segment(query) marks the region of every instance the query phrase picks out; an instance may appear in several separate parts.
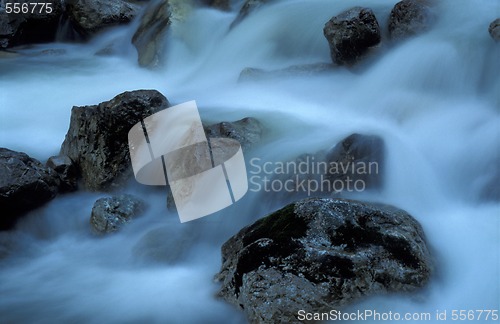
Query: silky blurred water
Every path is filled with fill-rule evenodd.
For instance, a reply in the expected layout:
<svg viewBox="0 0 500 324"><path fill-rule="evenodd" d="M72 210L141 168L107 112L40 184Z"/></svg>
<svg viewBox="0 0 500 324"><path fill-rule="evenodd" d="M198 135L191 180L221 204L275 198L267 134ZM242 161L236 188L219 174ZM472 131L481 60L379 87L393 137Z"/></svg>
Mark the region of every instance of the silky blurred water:
<svg viewBox="0 0 500 324"><path fill-rule="evenodd" d="M184 21L175 23L167 40L166 66L154 72L137 67L135 51L128 42L134 26L116 28L85 45L49 44L22 50L23 57L0 60L0 146L24 152L43 161L58 152L68 128L71 106L98 104L126 90L158 89L174 104L196 99L204 121L236 120L250 115L261 120L266 127L262 144L246 155L268 160L282 160L328 148L353 132L380 135L387 146L385 186L381 192L360 194L357 198L389 203L408 211L422 224L437 261L437 272L429 287L416 295L377 296L358 302L347 310L368 309L397 312L434 312L445 309L499 309L499 270L500 204L480 200L481 189L496 175L500 158L500 48L487 33L488 24L500 15L499 1L442 0L435 8L438 18L430 32L395 45L388 42L385 30L390 9L397 1L368 1L288 0L265 5L229 31L236 12L226 13L204 8L194 10ZM133 181L123 190L138 195L150 204L146 214L118 234L98 239L90 233L89 216L94 200L107 194L81 192L64 195L33 212L8 233L0 233L0 322L87 322L245 323L241 312L214 297L218 287L212 280L220 265L220 245L243 227L283 204L250 192L240 201L215 215L181 225L176 214L165 211L165 190L140 186ZM240 71L246 67L277 69L292 65L330 61L328 45L322 33L323 24L332 16L356 4L372 7L383 30L384 43L355 72L342 68L323 74L237 82ZM113 40L118 54L106 57L93 55ZM63 49L64 55L37 55L45 49ZM158 247L161 255L151 258L148 251ZM155 238L144 246L145 236Z"/></svg>

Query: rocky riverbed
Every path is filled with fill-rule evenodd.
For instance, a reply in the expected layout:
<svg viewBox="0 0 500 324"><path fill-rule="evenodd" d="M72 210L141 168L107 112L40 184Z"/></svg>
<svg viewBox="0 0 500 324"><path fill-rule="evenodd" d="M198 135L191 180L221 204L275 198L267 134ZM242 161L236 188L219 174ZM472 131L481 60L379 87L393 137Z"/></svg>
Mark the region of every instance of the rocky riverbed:
<svg viewBox="0 0 500 324"><path fill-rule="evenodd" d="M391 312L434 312L438 309L498 310L499 288L498 277L499 147L498 6L489 2L413 0L378 2L267 0L225 1L52 0L50 13L9 15L6 7L0 9L0 260L1 295L0 310L7 322L124 321L250 323L306 323L298 311L310 314L369 309ZM134 180L127 132L146 117L195 98L208 141L223 138L239 141L245 158L248 186L247 195L227 208L202 219L180 224L170 188L141 185ZM208 150L213 162L217 147L214 143Z"/></svg>

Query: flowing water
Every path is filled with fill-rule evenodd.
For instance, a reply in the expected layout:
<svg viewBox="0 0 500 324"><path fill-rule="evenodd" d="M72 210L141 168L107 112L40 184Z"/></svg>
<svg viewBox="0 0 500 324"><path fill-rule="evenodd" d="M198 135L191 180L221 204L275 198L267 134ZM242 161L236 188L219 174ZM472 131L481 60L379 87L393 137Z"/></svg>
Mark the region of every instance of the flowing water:
<svg viewBox="0 0 500 324"><path fill-rule="evenodd" d="M292 65L330 61L328 45L322 33L323 24L332 16L353 5L353 1L293 0L266 5L229 31L236 12L226 13L204 8L194 10L185 20L177 22L167 38L166 66L154 72L137 68L135 51L129 42L134 26L116 28L85 45L56 43L22 49L20 57L0 60L0 146L25 152L43 161L58 152L69 124L70 107L103 102L126 90L158 89L174 104L196 99L204 121L234 120L251 115L261 120L266 128L262 144L249 154L264 160L287 160L303 153L327 149L352 132L380 135L387 145L385 187L381 192L360 194L356 198L390 203L406 210L422 223L437 263L437 272L428 287L418 294L381 296L364 299L346 310L370 309L397 312L429 312L435 317L436 310L455 310L499 309L499 271L500 203L481 201L480 192L498 171L500 140L500 48L487 33L488 24L500 15L498 0L445 0L437 4L438 19L430 32L396 45L385 43L355 72L341 68L329 73L238 83L239 72L246 67L277 69ZM218 288L212 277L220 268L220 245L239 229L284 204L264 198L265 194L249 192L242 200L215 215L181 225L176 214L165 211L165 192L132 183L124 190L144 198L150 204L147 213L118 234L96 239L89 231L89 216L94 201L106 194L81 192L63 195L29 214L12 232L0 233L0 322L12 323L23 322L127 323L140 322L197 323L243 323L246 319L233 307L213 297ZM373 8L384 31L393 1L354 1ZM117 55L105 56L93 54L112 42ZM63 49L65 54L42 55L44 49Z"/></svg>

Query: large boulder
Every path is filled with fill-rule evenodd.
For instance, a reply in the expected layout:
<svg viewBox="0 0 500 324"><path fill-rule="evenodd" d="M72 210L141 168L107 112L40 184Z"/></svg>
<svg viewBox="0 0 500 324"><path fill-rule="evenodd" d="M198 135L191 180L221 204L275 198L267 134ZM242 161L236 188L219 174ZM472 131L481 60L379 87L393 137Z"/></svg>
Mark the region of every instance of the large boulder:
<svg viewBox="0 0 500 324"><path fill-rule="evenodd" d="M96 201L92 209L90 221L92 231L97 234L106 234L116 232L135 217L136 217L142 213L144 209L144 205L142 201L131 195L126 194L118 196L101 198Z"/></svg>
<svg viewBox="0 0 500 324"><path fill-rule="evenodd" d="M132 39L132 43L136 47L138 54L138 61L140 66L153 68L160 65L164 54L165 46L165 39L167 31L172 22L172 12L170 2L169 0L162 0L162 1L151 4L146 10L143 16L142 16L140 24Z"/></svg>
<svg viewBox="0 0 500 324"><path fill-rule="evenodd" d="M8 14L4 11L0 11L0 48L7 48L24 44L51 42L55 40L60 18L63 11L61 0L48 0L43 2L45 6L38 5L33 13L29 9L29 13L17 14ZM41 8L42 12L39 11Z"/></svg>
<svg viewBox="0 0 500 324"><path fill-rule="evenodd" d="M1 212L0 223L0 230L10 229L21 215L30 210L40 206L54 198L58 192L59 180L58 175L51 169L46 167L40 162L30 157L26 153L17 152L4 148L0 148L0 208Z"/></svg>
<svg viewBox="0 0 500 324"><path fill-rule="evenodd" d="M324 199L314 198L293 203L243 229L222 246L222 269L216 277L222 284L219 296L243 310L251 323L300 323L297 318L298 311L313 312L323 312L338 308L356 299L366 296L391 292L411 292L423 287L430 279L433 268L432 262L423 231L419 223L405 211L390 206L337 199Z"/></svg>
<svg viewBox="0 0 500 324"><path fill-rule="evenodd" d="M111 1L107 0L66 0L66 11L75 29L84 37L90 37L100 31L108 27L115 26L122 24L128 23L139 13L141 6L137 4L121 0L115 0Z"/></svg>
<svg viewBox="0 0 500 324"><path fill-rule="evenodd" d="M155 90L139 90L121 93L111 100L95 106L73 107L71 114L70 126L62 145L60 154L68 156L75 163L82 178L85 188L92 191L111 190L121 185L133 175L131 165L128 143L128 133L132 126L139 122L144 118L168 107L169 102L162 94Z"/></svg>
<svg viewBox="0 0 500 324"><path fill-rule="evenodd" d="M496 41L500 41L500 18L497 18L490 24L488 30L492 38Z"/></svg>
<svg viewBox="0 0 500 324"><path fill-rule="evenodd" d="M429 0L403 0L395 5L390 14L388 27L391 38L398 40L422 33L429 29L433 18L430 5Z"/></svg>
<svg viewBox="0 0 500 324"><path fill-rule="evenodd" d="M370 48L380 43L381 38L379 24L372 10L368 8L354 7L330 19L325 25L323 30L330 47L331 58L334 63L341 65L351 65L357 62L362 56L368 52Z"/></svg>

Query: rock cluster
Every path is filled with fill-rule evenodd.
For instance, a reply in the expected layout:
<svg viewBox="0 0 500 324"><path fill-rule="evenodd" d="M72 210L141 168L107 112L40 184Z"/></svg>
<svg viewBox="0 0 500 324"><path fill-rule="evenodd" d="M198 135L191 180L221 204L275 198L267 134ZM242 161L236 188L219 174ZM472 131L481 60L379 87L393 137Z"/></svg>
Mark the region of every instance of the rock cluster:
<svg viewBox="0 0 500 324"><path fill-rule="evenodd" d="M169 106L168 100L156 90L138 90L119 94L111 100L93 106L73 107L68 130L59 155L50 157L45 165L23 153L16 152L6 149L0 149L0 203L3 213L0 223L0 230L11 228L18 218L30 210L39 207L60 193L75 191L80 183L82 188L92 191L112 191L121 188L133 175L131 167L128 138L128 133L132 126L149 116ZM263 127L257 119L249 117L233 122L223 122L203 126L208 139L229 138L239 141L243 149L247 150L261 140ZM118 216L115 226L103 209L103 204L110 204L105 199L97 205L92 220L95 231L102 233L112 231L102 229L108 227L114 231L119 229L119 224L127 222ZM224 157L229 146L217 145L213 142L212 149ZM114 202L128 204L133 199L127 197L112 198ZM175 207L170 196L168 204L170 209Z"/></svg>

